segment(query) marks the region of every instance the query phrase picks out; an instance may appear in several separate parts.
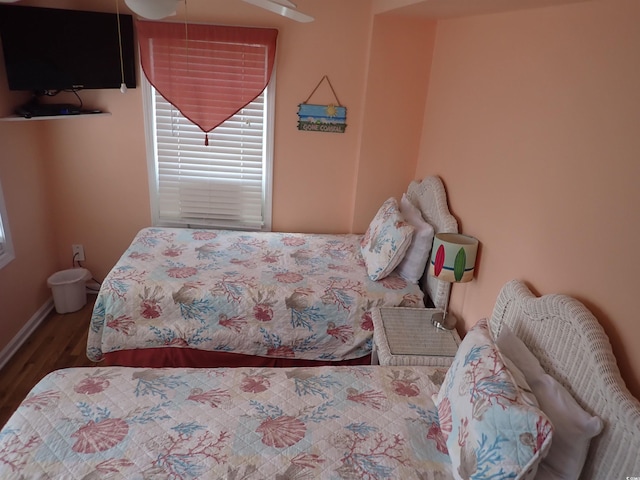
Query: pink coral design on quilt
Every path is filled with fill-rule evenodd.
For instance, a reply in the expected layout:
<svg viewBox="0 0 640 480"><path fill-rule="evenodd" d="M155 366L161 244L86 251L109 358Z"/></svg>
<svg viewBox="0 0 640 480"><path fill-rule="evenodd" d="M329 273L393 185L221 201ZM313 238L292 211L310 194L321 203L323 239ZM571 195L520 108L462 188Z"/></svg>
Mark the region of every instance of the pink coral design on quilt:
<svg viewBox="0 0 640 480"><path fill-rule="evenodd" d="M335 304L340 308L349 311L354 303L354 299L361 297L364 295L362 284L356 281L344 279L338 279L330 278L328 284L323 293L321 299L324 304Z"/></svg>
<svg viewBox="0 0 640 480"><path fill-rule="evenodd" d="M326 333L334 338L335 338L343 343L348 344L353 341L354 335L353 328L349 325L345 325L337 326L334 322L330 321L327 325Z"/></svg>
<svg viewBox="0 0 640 480"><path fill-rule="evenodd" d="M36 410L41 410L48 407L56 404L59 400L60 396L58 392L50 391L46 391L41 393L30 396L23 401L22 405L33 408Z"/></svg>
<svg viewBox="0 0 640 480"><path fill-rule="evenodd" d="M176 257L180 256L185 249L185 246L180 246L172 245L168 247L162 252L162 255L169 257Z"/></svg>
<svg viewBox="0 0 640 480"><path fill-rule="evenodd" d="M134 252L129 253L129 258L136 260L145 261L150 261L154 259L153 255L146 253Z"/></svg>
<svg viewBox="0 0 640 480"><path fill-rule="evenodd" d="M125 459L110 459L99 463L96 466L96 471L100 472L104 474L109 473L116 473L120 472L121 468L129 467L135 465L132 461Z"/></svg>
<svg viewBox="0 0 640 480"><path fill-rule="evenodd" d="M419 395L420 391L419 387L415 384L411 382L403 380L393 380L392 385L394 392L401 396L413 397Z"/></svg>
<svg viewBox="0 0 640 480"><path fill-rule="evenodd" d="M393 290L401 290L406 288L407 284L406 280L401 277L397 275L390 275L380 280L380 282L384 287Z"/></svg>
<svg viewBox="0 0 640 480"><path fill-rule="evenodd" d="M325 461L320 456L315 454L301 453L292 459L291 462L294 465L298 467L302 467L310 469L316 468L317 466Z"/></svg>
<svg viewBox="0 0 640 480"><path fill-rule="evenodd" d="M262 261L265 263L277 263L280 257L281 258L283 254L277 251L271 251L271 250L263 253L262 257Z"/></svg>
<svg viewBox="0 0 640 480"><path fill-rule="evenodd" d="M188 341L185 339L180 337L176 337L169 340L165 340L164 345L169 346L171 346L188 347L189 345Z"/></svg>
<svg viewBox="0 0 640 480"><path fill-rule="evenodd" d="M96 471L103 473L118 473L123 468L130 467L135 464L130 460L125 459L127 458L112 458L96 465Z"/></svg>
<svg viewBox="0 0 640 480"><path fill-rule="evenodd" d="M94 453L109 450L122 441L128 433L129 427L125 421L119 418L109 418L98 422L90 421L70 436L77 439L72 448L73 452L84 453Z"/></svg>
<svg viewBox="0 0 640 480"><path fill-rule="evenodd" d="M270 387L270 383L267 377L263 375L247 375L242 381L240 385L240 389L245 392L258 393L265 391Z"/></svg>
<svg viewBox="0 0 640 480"><path fill-rule="evenodd" d="M352 267L351 267L347 265L343 265L329 264L328 267L331 271L332 270L338 271L344 273L348 273L352 271Z"/></svg>
<svg viewBox="0 0 640 480"><path fill-rule="evenodd" d="M164 449L153 463L154 467L159 468L166 478L181 480L189 478L203 478L198 474L202 472L201 467L206 462L224 463L227 459L226 452L230 436L228 432L222 431L215 437L209 430L202 434L194 434L202 428L196 424L183 424L177 430L179 435L169 435L163 442Z"/></svg>
<svg viewBox="0 0 640 480"><path fill-rule="evenodd" d="M144 300L141 304L142 311L141 312L141 317L149 319L158 318L162 314L162 310L160 306L155 302L148 300Z"/></svg>
<svg viewBox="0 0 640 480"><path fill-rule="evenodd" d="M400 435L386 435L373 426L369 425L365 422L347 425L344 432L338 433L334 441L335 446L344 450L340 466L336 470L340 478L359 479L372 479L393 478L388 475L379 475L385 468L382 464L388 465L391 463L404 465L409 462L405 452L406 440ZM387 473L391 473L393 469L389 468Z"/></svg>
<svg viewBox="0 0 640 480"><path fill-rule="evenodd" d="M86 378L74 387L74 391L78 393L83 393L89 395L99 393L105 390L110 386L110 382L106 376L91 376Z"/></svg>
<svg viewBox="0 0 640 480"><path fill-rule="evenodd" d="M140 315L144 318L157 318L162 314L162 310L158 304L148 300L144 300L140 305L142 308Z"/></svg>
<svg viewBox="0 0 640 480"><path fill-rule="evenodd" d="M292 348L288 346L283 345L281 346L271 347L267 349L266 355L269 356L274 357L291 358L295 358L295 353Z"/></svg>
<svg viewBox="0 0 640 480"><path fill-rule="evenodd" d="M361 322L360 326L362 330L368 331L372 331L374 330L374 326L372 318L371 313L372 312L368 311L363 314L361 318Z"/></svg>
<svg viewBox="0 0 640 480"><path fill-rule="evenodd" d="M191 390L190 394L187 398L187 400L191 400L193 401L211 406L213 408L217 408L224 402L230 399L229 393L225 390L217 390L217 389L206 391L202 391L202 389L196 388Z"/></svg>
<svg viewBox="0 0 640 480"><path fill-rule="evenodd" d="M236 303L241 303L245 290L251 288L255 288L255 281L242 275L229 274L225 273L214 285L210 290L211 295L216 296L220 295L226 297L229 302Z"/></svg>
<svg viewBox="0 0 640 480"><path fill-rule="evenodd" d="M296 283L300 282L304 277L301 274L294 272L280 272L282 273L277 273L273 276L278 282L287 284Z"/></svg>
<svg viewBox="0 0 640 480"><path fill-rule="evenodd" d="M357 389L349 387L347 390L347 400L367 406L380 411L383 407L387 399L385 395L381 391L369 390L360 393Z"/></svg>
<svg viewBox="0 0 640 480"><path fill-rule="evenodd" d="M253 313L256 320L263 322L267 322L272 320L273 316L273 310L270 305L265 303L254 305L253 309Z"/></svg>
<svg viewBox="0 0 640 480"><path fill-rule="evenodd" d="M116 318L111 315L106 315L106 326L125 335L130 335L135 329L135 322L130 316L126 315L122 315Z"/></svg>
<svg viewBox="0 0 640 480"><path fill-rule="evenodd" d="M193 232L192 237L194 240L201 241L205 241L214 239L218 236L216 232L210 231L195 231L197 232Z"/></svg>
<svg viewBox="0 0 640 480"><path fill-rule="evenodd" d="M306 242L303 238L299 237L289 236L284 236L281 241L284 245L293 247L297 246L301 246L305 244Z"/></svg>
<svg viewBox="0 0 640 480"><path fill-rule="evenodd" d="M438 405L438 415L439 419L440 429L445 440L446 441L453 428L451 410L451 404L449 398L445 397L442 402Z"/></svg>
<svg viewBox="0 0 640 480"><path fill-rule="evenodd" d="M239 333L241 332L243 327L248 323L243 317L236 316L229 318L224 314L220 314L218 318L218 323L222 326L234 331L234 332Z"/></svg>
<svg viewBox="0 0 640 480"><path fill-rule="evenodd" d="M198 269L194 267L173 267L168 269L167 273L169 277L176 278L187 278L195 275L198 273Z"/></svg>
<svg viewBox="0 0 640 480"><path fill-rule="evenodd" d="M42 443L42 438L36 435L32 435L25 440L16 435L0 447L0 464L6 465L14 472L21 470L27 463L30 459L30 453L37 450ZM23 475L17 478L24 478Z"/></svg>
<svg viewBox="0 0 640 480"><path fill-rule="evenodd" d="M435 441L437 450L444 454L448 454L448 449L446 445L446 439L440 427L437 423L433 423L429 429L426 438Z"/></svg>
<svg viewBox="0 0 640 480"><path fill-rule="evenodd" d="M142 301L140 305L142 310L140 314L144 318L150 319L159 317L162 313L162 309L160 303L164 296L161 289L156 286L151 292L149 287L145 287L143 294L139 295L139 297Z"/></svg>
<svg viewBox="0 0 640 480"><path fill-rule="evenodd" d="M257 268L257 262L252 259L236 259L234 258L229 260L229 263L233 265L241 266L242 268L249 269L253 269Z"/></svg>
<svg viewBox="0 0 640 480"><path fill-rule="evenodd" d="M416 382L420 379L409 371L411 370L406 370L401 373L397 370L394 370L389 376L391 379L391 386L393 390L397 395L409 397L414 397L420 395L420 389Z"/></svg>

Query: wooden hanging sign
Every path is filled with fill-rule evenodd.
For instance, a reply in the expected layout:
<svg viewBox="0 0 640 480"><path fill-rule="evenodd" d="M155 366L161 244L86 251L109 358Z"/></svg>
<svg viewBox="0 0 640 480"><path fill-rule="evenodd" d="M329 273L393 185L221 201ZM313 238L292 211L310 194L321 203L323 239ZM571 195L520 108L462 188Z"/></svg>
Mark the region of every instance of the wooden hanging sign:
<svg viewBox="0 0 640 480"><path fill-rule="evenodd" d="M312 92L305 102L300 104L298 110L298 130L340 133L344 133L346 128L346 107L341 105L333 88L326 74ZM330 87L336 100L336 104L320 105L307 103L324 80L326 80Z"/></svg>

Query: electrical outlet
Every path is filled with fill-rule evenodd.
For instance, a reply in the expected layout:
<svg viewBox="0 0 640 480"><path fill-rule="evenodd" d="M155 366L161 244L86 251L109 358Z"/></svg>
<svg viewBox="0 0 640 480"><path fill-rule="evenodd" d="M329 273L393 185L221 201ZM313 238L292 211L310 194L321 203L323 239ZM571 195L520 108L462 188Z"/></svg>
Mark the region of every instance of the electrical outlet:
<svg viewBox="0 0 640 480"><path fill-rule="evenodd" d="M85 261L85 255L83 245L75 244L72 247L73 256L73 260L78 262Z"/></svg>

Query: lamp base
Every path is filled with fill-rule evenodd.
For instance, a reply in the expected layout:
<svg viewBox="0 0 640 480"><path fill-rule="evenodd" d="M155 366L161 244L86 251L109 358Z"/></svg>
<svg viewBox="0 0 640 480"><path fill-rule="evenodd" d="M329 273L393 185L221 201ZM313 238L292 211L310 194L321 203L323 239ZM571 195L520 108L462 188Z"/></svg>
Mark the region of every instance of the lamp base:
<svg viewBox="0 0 640 480"><path fill-rule="evenodd" d="M451 313L445 312L437 312L432 315L432 324L437 328L444 330L452 330L455 328L457 321L457 317Z"/></svg>

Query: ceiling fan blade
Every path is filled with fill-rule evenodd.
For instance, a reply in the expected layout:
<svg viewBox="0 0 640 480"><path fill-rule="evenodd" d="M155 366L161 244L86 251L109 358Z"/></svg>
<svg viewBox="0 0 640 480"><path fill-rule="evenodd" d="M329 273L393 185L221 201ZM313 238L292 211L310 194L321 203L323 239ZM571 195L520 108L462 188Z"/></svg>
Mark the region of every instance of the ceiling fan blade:
<svg viewBox="0 0 640 480"><path fill-rule="evenodd" d="M273 3L277 3L281 5L290 7L291 8L297 8L297 5L294 3L288 0L269 0Z"/></svg>
<svg viewBox="0 0 640 480"><path fill-rule="evenodd" d="M284 3L291 3L284 0L278 0L278 2L270 0L243 0L243 1L280 15L302 23L312 22L314 18L298 11L283 4Z"/></svg>

